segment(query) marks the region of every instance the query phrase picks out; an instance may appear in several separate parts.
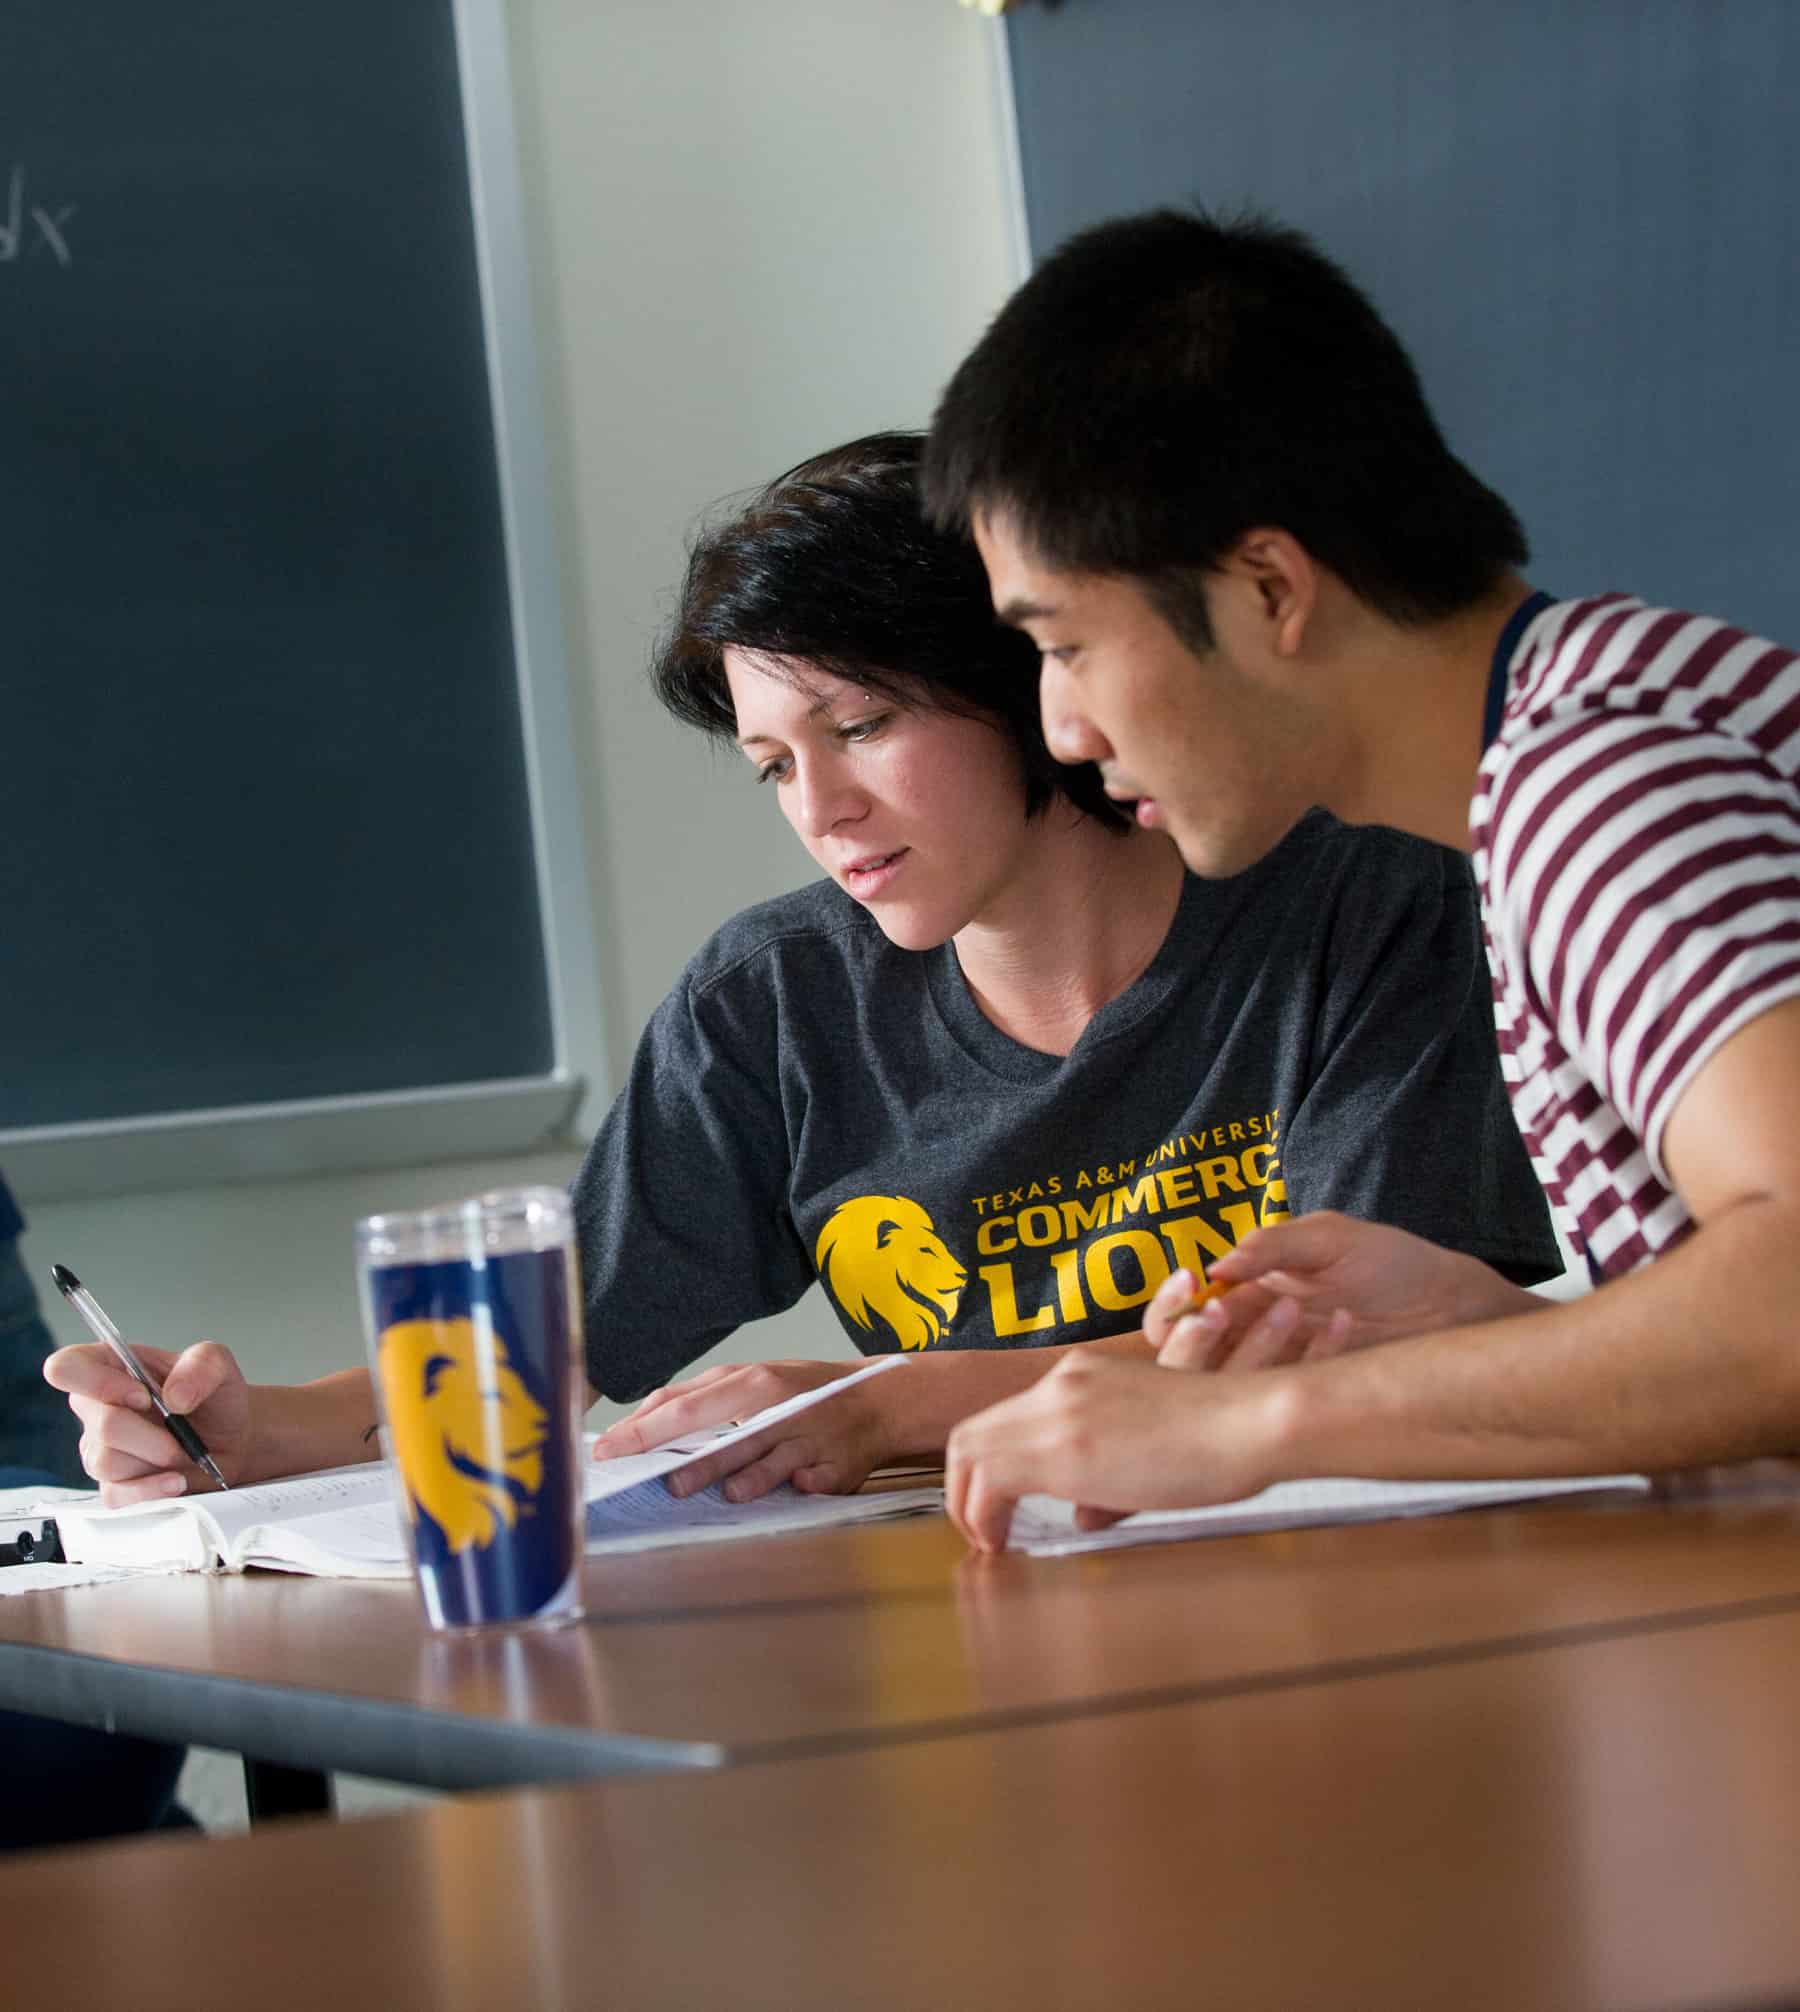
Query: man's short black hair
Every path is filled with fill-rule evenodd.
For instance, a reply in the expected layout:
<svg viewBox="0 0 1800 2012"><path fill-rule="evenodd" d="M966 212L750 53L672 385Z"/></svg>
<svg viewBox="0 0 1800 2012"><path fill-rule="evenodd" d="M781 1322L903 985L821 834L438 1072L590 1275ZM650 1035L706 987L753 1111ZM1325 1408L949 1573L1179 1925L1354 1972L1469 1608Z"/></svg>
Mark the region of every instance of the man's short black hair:
<svg viewBox="0 0 1800 2012"><path fill-rule="evenodd" d="M1231 220L1171 209L1109 221L1070 239L1018 290L950 382L935 416L921 477L933 522L959 528L993 512L1052 568L1138 576L1192 644L1209 642L1199 584L1254 527L1284 528L1363 600L1398 623L1427 623L1477 603L1529 554L1514 512L1448 451L1405 349L1357 286L1303 234L1255 216Z"/></svg>
<svg viewBox="0 0 1800 2012"><path fill-rule="evenodd" d="M676 613L652 663L652 680L663 703L676 717L720 738L733 738L738 728L722 660L729 647L841 676L900 703L989 719L1018 745L1024 773L1026 814L1035 816L1060 795L1113 830L1130 829L1130 817L1106 796L1094 765L1060 765L1045 746L1037 706L1037 655L1026 638L996 622L982 564L965 531L935 529L922 514L918 478L923 435L892 431L868 436L802 462L696 536Z"/></svg>

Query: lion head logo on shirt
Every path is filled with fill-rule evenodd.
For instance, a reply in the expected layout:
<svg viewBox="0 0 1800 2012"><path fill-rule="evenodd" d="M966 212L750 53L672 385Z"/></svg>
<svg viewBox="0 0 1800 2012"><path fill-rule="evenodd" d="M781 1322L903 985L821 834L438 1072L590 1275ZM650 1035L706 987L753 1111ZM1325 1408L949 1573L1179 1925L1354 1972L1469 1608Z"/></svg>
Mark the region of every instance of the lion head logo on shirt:
<svg viewBox="0 0 1800 2012"><path fill-rule="evenodd" d="M453 1554L487 1544L516 1521L521 1504L530 1502L541 1488L548 1416L509 1363L505 1344L497 1335L478 1338L471 1320L459 1319L399 1321L382 1330L377 1354L391 1447L414 1513L430 1516Z"/></svg>
<svg viewBox="0 0 1800 2012"><path fill-rule="evenodd" d="M938 1236L928 1213L918 1204L903 1196L867 1195L841 1203L823 1228L814 1251L816 1268L848 1318L872 1332L876 1315L892 1330L903 1350L921 1349L942 1338L954 1319L967 1273Z"/></svg>

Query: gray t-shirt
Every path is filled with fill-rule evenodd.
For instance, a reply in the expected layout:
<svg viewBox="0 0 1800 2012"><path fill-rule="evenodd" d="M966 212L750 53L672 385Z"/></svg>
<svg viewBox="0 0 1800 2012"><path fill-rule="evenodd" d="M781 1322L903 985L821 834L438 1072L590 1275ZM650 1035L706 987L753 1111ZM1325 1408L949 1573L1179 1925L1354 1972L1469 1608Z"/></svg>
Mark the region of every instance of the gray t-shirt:
<svg viewBox="0 0 1800 2012"><path fill-rule="evenodd" d="M1523 1284L1561 1269L1548 1212L1511 1118L1500 1078L1472 876L1461 855L1381 828L1351 828L1313 811L1262 862L1228 882L1187 877L1171 932L1145 975L1096 1015L1066 1059L1024 1048L991 1025L970 996L952 945L922 954L893 947L866 911L828 881L759 905L731 920L699 952L647 1027L628 1080L573 1187L586 1294L589 1376L610 1399L629 1400L663 1383L740 1324L789 1307L817 1277L854 1344L864 1351L1061 1344L1134 1329L1153 1289L1180 1263L1198 1272L1259 1224L1322 1207L1393 1224L1478 1257Z"/></svg>

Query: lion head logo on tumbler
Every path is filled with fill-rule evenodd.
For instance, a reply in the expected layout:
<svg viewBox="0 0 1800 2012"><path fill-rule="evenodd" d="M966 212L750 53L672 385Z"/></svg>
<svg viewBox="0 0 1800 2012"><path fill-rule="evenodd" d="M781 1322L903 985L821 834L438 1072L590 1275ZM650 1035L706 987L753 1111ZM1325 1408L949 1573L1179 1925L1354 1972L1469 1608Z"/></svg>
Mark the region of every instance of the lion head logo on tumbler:
<svg viewBox="0 0 1800 2012"><path fill-rule="evenodd" d="M379 1342L380 1377L392 1451L414 1515L430 1515L454 1553L485 1545L515 1526L522 1508L531 1513L542 1482L548 1415L513 1369L504 1339L459 1317L447 1322L399 1321L382 1331Z"/></svg>
<svg viewBox="0 0 1800 2012"><path fill-rule="evenodd" d="M413 1214L371 1217L358 1226L359 1256L375 1383L424 1603L432 1626L447 1629L560 1621L577 1616L583 1507L577 1398L582 1391L579 1307L567 1199L555 1191L526 1188Z"/></svg>

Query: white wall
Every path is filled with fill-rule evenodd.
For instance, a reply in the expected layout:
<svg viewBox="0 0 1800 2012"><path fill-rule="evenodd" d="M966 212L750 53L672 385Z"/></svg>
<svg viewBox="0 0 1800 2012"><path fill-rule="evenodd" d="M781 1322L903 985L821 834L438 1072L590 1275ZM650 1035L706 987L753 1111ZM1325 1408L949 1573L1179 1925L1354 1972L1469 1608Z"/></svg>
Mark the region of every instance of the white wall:
<svg viewBox="0 0 1800 2012"><path fill-rule="evenodd" d="M658 712L641 668L681 567L683 532L700 508L836 441L879 426L924 424L940 385L1015 281L991 28L948 0L608 0L511 0L514 77L579 739L592 777L587 837L611 1051L590 1065L616 1083L639 1029L703 934L735 908L808 878L808 862L742 763L717 758ZM356 1215L517 1180L567 1180L577 1156L559 1155L32 1207L25 1253L41 1278L52 1260L70 1264L137 1338L174 1347L203 1333L232 1342L254 1378L301 1378L356 1360L359 1347L348 1230ZM849 1352L815 1291L796 1312L734 1338L732 1354ZM46 1309L64 1339L82 1339L60 1302Z"/></svg>

